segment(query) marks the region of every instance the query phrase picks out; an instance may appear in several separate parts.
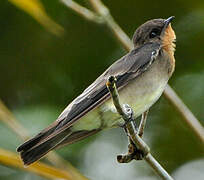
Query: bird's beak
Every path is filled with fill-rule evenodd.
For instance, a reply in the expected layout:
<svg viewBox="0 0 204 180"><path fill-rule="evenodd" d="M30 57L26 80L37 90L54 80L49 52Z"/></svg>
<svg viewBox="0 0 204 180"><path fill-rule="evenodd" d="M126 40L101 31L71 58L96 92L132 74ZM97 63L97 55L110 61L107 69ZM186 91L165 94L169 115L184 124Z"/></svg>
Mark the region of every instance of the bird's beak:
<svg viewBox="0 0 204 180"><path fill-rule="evenodd" d="M172 16L168 18L164 21L165 23L164 27L165 25L167 27L171 21L176 17L174 16Z"/></svg>
<svg viewBox="0 0 204 180"><path fill-rule="evenodd" d="M164 26L162 32L163 35L165 31L168 26L175 17L176 16L172 16L168 18L164 21Z"/></svg>

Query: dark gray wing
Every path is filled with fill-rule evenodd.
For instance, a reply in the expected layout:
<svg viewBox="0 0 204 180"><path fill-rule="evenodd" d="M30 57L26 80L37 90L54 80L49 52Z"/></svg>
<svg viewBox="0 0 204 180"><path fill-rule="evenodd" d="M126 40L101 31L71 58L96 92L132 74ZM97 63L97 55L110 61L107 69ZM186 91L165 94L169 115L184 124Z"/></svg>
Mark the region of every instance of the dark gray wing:
<svg viewBox="0 0 204 180"><path fill-rule="evenodd" d="M148 43L139 48L133 50L125 56L120 59L113 64L97 79L79 96L62 112L58 119L59 123L57 129L64 128L71 125L71 124L91 110L95 108L101 104L110 97L109 91L106 86L107 79L111 76L115 76L117 80L116 84L119 89L123 88L124 86L132 80L137 77L147 69L158 55L160 49L160 45L155 43Z"/></svg>

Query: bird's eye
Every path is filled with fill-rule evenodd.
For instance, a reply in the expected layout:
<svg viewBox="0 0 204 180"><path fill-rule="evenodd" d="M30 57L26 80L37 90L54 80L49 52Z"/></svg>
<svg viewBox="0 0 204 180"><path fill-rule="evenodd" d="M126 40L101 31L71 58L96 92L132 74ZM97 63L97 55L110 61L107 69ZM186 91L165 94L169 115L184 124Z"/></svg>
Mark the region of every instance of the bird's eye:
<svg viewBox="0 0 204 180"><path fill-rule="evenodd" d="M159 35L160 35L160 30L156 28L152 30L149 35L150 38L154 38Z"/></svg>

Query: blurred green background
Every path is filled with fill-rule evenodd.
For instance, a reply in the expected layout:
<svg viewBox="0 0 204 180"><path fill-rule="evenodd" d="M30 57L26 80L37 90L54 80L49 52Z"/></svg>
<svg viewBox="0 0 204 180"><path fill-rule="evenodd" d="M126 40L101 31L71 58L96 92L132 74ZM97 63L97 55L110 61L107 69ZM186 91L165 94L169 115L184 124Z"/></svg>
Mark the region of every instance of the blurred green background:
<svg viewBox="0 0 204 180"><path fill-rule="evenodd" d="M56 119L62 110L111 64L126 53L122 46L116 41L111 32L106 26L94 24L85 20L74 12L67 8L57 0L41 0L47 13L52 19L63 27L65 31L64 35L60 37L53 34L48 31L30 16L7 1L0 1L0 97L18 119L29 131L30 135L34 135ZM176 69L169 83L201 122L204 125L204 0L190 1L179 0L165 1L149 1L117 0L104 2L110 9L112 15L125 32L131 37L138 26L148 20L154 18L166 18L173 15L177 17L172 24L177 36ZM182 120L179 114L163 96L150 110L144 139L151 148L152 153L165 168L169 172L177 179L204 179L204 149L199 140ZM86 176L94 180L112 180L135 179L150 180L156 178L150 167L144 161L134 162L127 164L117 164L116 155L127 151L127 139L121 129L113 129L101 133L58 151L65 159L69 161ZM16 147L22 142L15 134L2 123L0 123L0 147L10 150L15 152ZM38 180L43 178L27 172L0 165L0 179L27 179ZM91 8L87 1L76 1L89 8Z"/></svg>

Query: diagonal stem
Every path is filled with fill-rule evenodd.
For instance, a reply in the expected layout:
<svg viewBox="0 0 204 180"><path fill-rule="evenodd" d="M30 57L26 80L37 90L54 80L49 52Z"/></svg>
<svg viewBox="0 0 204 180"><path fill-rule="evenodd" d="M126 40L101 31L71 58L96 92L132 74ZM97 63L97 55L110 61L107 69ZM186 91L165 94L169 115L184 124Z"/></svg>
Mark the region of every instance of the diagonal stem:
<svg viewBox="0 0 204 180"><path fill-rule="evenodd" d="M204 127L202 125L194 115L188 108L184 103L179 97L173 89L168 85L167 86L164 93L165 93L165 97L167 98L180 114L183 118L182 118L185 122L191 129L204 145Z"/></svg>
<svg viewBox="0 0 204 180"><path fill-rule="evenodd" d="M104 23L104 19L102 17L98 15L94 12L84 7L72 0L59 0L63 3L68 7L70 8L81 16L85 18L86 20L95 22L95 23L99 24Z"/></svg>
<svg viewBox="0 0 204 180"><path fill-rule="evenodd" d="M125 105L121 105L120 103L119 96L116 86L116 81L115 77L111 76L108 80L106 84L108 89L110 93L114 104L116 109L123 119L124 119L125 123L125 128L127 131L128 135L131 139L135 146L136 145L139 149L144 159L154 170L154 172L164 180L173 180L173 179L166 171L156 160L151 154L150 151L150 149L146 144L139 136L137 132L134 120L133 112L130 106L126 104ZM128 156L124 156L128 159L124 159L128 162L130 162L132 160L130 154L126 155Z"/></svg>
<svg viewBox="0 0 204 180"><path fill-rule="evenodd" d="M107 26L113 33L116 38L119 42L121 44L122 44L124 48L128 51L134 48L132 42L125 32L122 29L116 22L113 17L112 17L108 8L103 4L101 0L89 0L91 4L95 10L100 16L104 18L105 23Z"/></svg>

